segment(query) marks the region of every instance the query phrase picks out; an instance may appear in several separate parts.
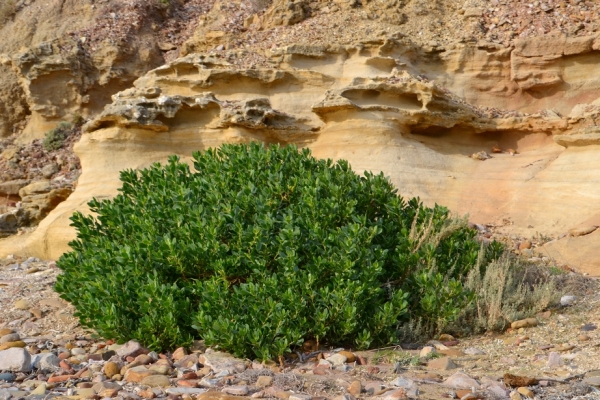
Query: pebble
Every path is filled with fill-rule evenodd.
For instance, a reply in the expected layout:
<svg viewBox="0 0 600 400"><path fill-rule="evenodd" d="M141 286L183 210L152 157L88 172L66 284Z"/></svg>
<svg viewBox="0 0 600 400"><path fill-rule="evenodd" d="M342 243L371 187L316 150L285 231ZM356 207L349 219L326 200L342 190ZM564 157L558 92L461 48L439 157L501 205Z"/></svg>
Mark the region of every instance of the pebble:
<svg viewBox="0 0 600 400"><path fill-rule="evenodd" d="M259 376L255 384L256 387L258 388L262 388L266 387L271 386L271 385L273 381L273 377L271 376Z"/></svg>
<svg viewBox="0 0 600 400"><path fill-rule="evenodd" d="M483 351L479 349L474 347L471 347L464 350L464 353L468 355L484 355L487 354Z"/></svg>
<svg viewBox="0 0 600 400"><path fill-rule="evenodd" d="M31 370L31 357L28 351L22 348L11 348L11 349L0 351L0 371L23 372L27 372Z"/></svg>
<svg viewBox="0 0 600 400"><path fill-rule="evenodd" d="M40 357L35 357L35 359L32 363L34 367L39 369L42 372L52 372L59 369L59 363L61 362L59 358L55 354L51 353L43 353L38 356Z"/></svg>
<svg viewBox="0 0 600 400"><path fill-rule="evenodd" d="M0 373L0 381L11 382L15 381L16 377L16 375L12 373Z"/></svg>
<svg viewBox="0 0 600 400"><path fill-rule="evenodd" d="M359 397L362 392L362 385L360 381L356 380L352 381L347 389L348 393L349 393L354 396Z"/></svg>
<svg viewBox="0 0 600 400"><path fill-rule="evenodd" d="M297 393L299 394L293 393L295 394L291 394L288 398L290 400L311 400L312 398L312 396L305 394ZM344 400L346 400L345 398Z"/></svg>
<svg viewBox="0 0 600 400"><path fill-rule="evenodd" d="M479 382L462 372L456 372L445 380L442 384L449 387L458 388L469 389L474 387L476 389L480 387Z"/></svg>
<svg viewBox="0 0 600 400"><path fill-rule="evenodd" d="M515 321L511 323L511 328L514 329L525 328L530 327L534 327L538 325L538 322L536 318L528 318L521 320Z"/></svg>
<svg viewBox="0 0 600 400"><path fill-rule="evenodd" d="M384 387L381 382L369 382L365 384L364 390L367 394L372 395L381 391Z"/></svg>
<svg viewBox="0 0 600 400"><path fill-rule="evenodd" d="M11 399L12 395L15 392L4 389L0 389L0 400L7 400Z"/></svg>
<svg viewBox="0 0 600 400"><path fill-rule="evenodd" d="M407 389L409 389L417 386L416 385L415 382L409 379L407 379L403 377L399 377L389 383L392 386L399 387Z"/></svg>
<svg viewBox="0 0 600 400"><path fill-rule="evenodd" d="M138 395L139 396L145 399L154 399L156 396L157 395L153 392L149 390L142 390L137 393Z"/></svg>
<svg viewBox="0 0 600 400"><path fill-rule="evenodd" d="M25 342L21 341L14 341L12 342L6 342L0 345L0 351L9 349L14 348L23 348L27 346L27 345Z"/></svg>
<svg viewBox="0 0 600 400"><path fill-rule="evenodd" d="M535 396L534 392L528 388L526 387L519 387L517 390L518 393L528 398L534 398Z"/></svg>
<svg viewBox="0 0 600 400"><path fill-rule="evenodd" d="M118 365L114 362L108 361L104 366L103 371L106 376L110 379L115 375L119 373L120 369Z"/></svg>
<svg viewBox="0 0 600 400"><path fill-rule="evenodd" d="M46 383L43 383L39 385L31 392L30 391L30 395L45 395L47 390L47 388Z"/></svg>
<svg viewBox="0 0 600 400"><path fill-rule="evenodd" d="M132 383L136 383L141 382L144 378L155 375L161 375L159 372L149 369L144 366L136 366L126 371L124 377L126 381Z"/></svg>
<svg viewBox="0 0 600 400"><path fill-rule="evenodd" d="M564 295L566 296L562 296L560 300L560 304L563 306L571 306L576 300L576 296L570 295Z"/></svg>
<svg viewBox="0 0 600 400"><path fill-rule="evenodd" d="M2 344L8 342L13 342L18 341L21 339L18 333L10 333L0 337L0 344Z"/></svg>
<svg viewBox="0 0 600 400"><path fill-rule="evenodd" d="M118 391L122 389L121 385L115 382L101 382L93 385L92 388L93 388L95 392L101 392L107 390L116 390Z"/></svg>
<svg viewBox="0 0 600 400"><path fill-rule="evenodd" d="M234 395L239 395L243 396L248 394L249 390L247 385L239 385L235 386L232 386L226 387L221 390L225 393L226 393Z"/></svg>
<svg viewBox="0 0 600 400"><path fill-rule="evenodd" d="M337 353L346 357L346 362L349 363L354 363L356 360L357 359L354 353L347 351L343 350Z"/></svg>
<svg viewBox="0 0 600 400"><path fill-rule="evenodd" d="M204 365L209 367L217 374L224 370L239 372L243 372L246 368L244 361L236 358L229 354L224 352L214 351L208 351L199 357L199 361Z"/></svg>
<svg viewBox="0 0 600 400"><path fill-rule="evenodd" d="M139 343L137 341L131 340L126 343L122 346L118 347L116 350L117 355L124 358L131 357L135 357L141 354L145 354L149 353L149 350L145 348Z"/></svg>
<svg viewBox="0 0 600 400"><path fill-rule="evenodd" d="M564 366L564 362L559 354L555 352L550 352L549 357L547 365L550 368L558 368Z"/></svg>
<svg viewBox="0 0 600 400"><path fill-rule="evenodd" d="M436 369L441 370L449 370L458 368L458 365L452 361L453 360L448 357L442 357L444 358L440 358L432 360L427 364L428 368Z"/></svg>
<svg viewBox="0 0 600 400"><path fill-rule="evenodd" d="M519 250L524 250L533 248L532 247L532 243L530 241L526 240L519 244Z"/></svg>
<svg viewBox="0 0 600 400"><path fill-rule="evenodd" d="M78 389L75 391L75 395L85 399L88 398L93 398L95 395L96 394L94 390L93 389L85 388L81 388L83 389Z"/></svg>
<svg viewBox="0 0 600 400"><path fill-rule="evenodd" d="M181 387L177 387L175 388L168 388L164 391L168 394L183 395L194 395L201 394L207 392L207 389L193 388Z"/></svg>
<svg viewBox="0 0 600 400"><path fill-rule="evenodd" d="M56 383L63 382L67 381L71 379L75 379L78 377L74 375L61 375L59 376L55 376L51 377L48 379L48 383Z"/></svg>
<svg viewBox="0 0 600 400"><path fill-rule="evenodd" d="M143 385L151 387L166 387L170 386L170 381L168 377L164 375L150 375L142 379L140 383Z"/></svg>
<svg viewBox="0 0 600 400"><path fill-rule="evenodd" d="M342 365L346 363L347 359L347 357L342 354L338 353L337 353L325 359L327 361L334 365Z"/></svg>
<svg viewBox="0 0 600 400"><path fill-rule="evenodd" d="M581 331L592 331L597 329L597 326L594 324L585 324L581 327Z"/></svg>
<svg viewBox="0 0 600 400"><path fill-rule="evenodd" d="M17 301L16 301L14 305L14 307L18 309L25 310L29 309L31 307L30 303L26 300L25 299L21 299Z"/></svg>
<svg viewBox="0 0 600 400"><path fill-rule="evenodd" d="M427 357L430 353L434 353L435 352L435 348L432 346L426 346L421 349L419 356L422 358Z"/></svg>
<svg viewBox="0 0 600 400"><path fill-rule="evenodd" d="M179 347L173 352L172 356L173 360L177 361L184 357L184 356L188 355L188 353L186 349L182 347Z"/></svg>
<svg viewBox="0 0 600 400"><path fill-rule="evenodd" d="M600 376L593 376L591 377L586 377L581 381L584 383L593 386L600 386Z"/></svg>

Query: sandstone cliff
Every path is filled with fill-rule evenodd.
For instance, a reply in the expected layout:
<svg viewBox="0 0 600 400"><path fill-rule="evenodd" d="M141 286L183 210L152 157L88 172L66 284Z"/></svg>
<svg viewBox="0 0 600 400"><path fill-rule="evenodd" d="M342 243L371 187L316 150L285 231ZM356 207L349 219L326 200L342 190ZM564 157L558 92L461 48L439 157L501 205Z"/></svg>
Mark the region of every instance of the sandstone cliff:
<svg viewBox="0 0 600 400"><path fill-rule="evenodd" d="M80 108L93 117L75 148L84 169L74 193L43 220L38 229L26 238L10 239L0 243L3 253L14 251L16 239L24 252L54 259L68 249L67 242L75 236L67 220L74 210L84 210L91 197L113 197L119 185L118 172L125 168L141 168L175 153L188 158L192 152L228 142L259 140L269 143L291 143L310 148L315 156L348 159L355 170L385 171L404 197L419 196L428 204L441 203L459 214L469 213L471 222L492 226L504 234L528 237L543 235L558 239L535 250L579 270L599 274L598 248L600 217L598 161L600 138L596 126L600 111L600 76L593 67L600 62L600 39L589 27L575 32L549 32L542 35L509 35L504 27L501 40L476 30L493 22L496 9L486 12L473 2L462 8L444 1L429 11L417 8L417 2L274 2L264 13L243 2L216 2L213 10L201 18L196 33L181 47L183 56L146 73L124 90L128 80L119 80L112 67L98 68L99 62L72 68L78 49L70 56L58 56L54 45L38 46L28 57L10 59L33 114L28 127L39 134L42 121L55 121ZM424 22L445 12L461 16L455 21L445 18L442 25L451 33L434 40L405 34L417 26L413 15L423 15ZM37 66L58 71L56 87L43 89L60 92L64 107L49 101L47 93L34 91ZM82 106L90 89L113 95L110 103L100 112L107 99L89 108ZM71 90L64 80L87 80L92 75L89 91ZM318 35L320 27L344 22L358 25L339 25L339 34L331 27L331 40ZM265 40L245 44L239 40L251 34ZM106 91L97 84L113 80L121 83ZM372 29L371 33L351 37L359 28ZM264 39L275 31L289 36ZM567 234L583 227L584 235Z"/></svg>

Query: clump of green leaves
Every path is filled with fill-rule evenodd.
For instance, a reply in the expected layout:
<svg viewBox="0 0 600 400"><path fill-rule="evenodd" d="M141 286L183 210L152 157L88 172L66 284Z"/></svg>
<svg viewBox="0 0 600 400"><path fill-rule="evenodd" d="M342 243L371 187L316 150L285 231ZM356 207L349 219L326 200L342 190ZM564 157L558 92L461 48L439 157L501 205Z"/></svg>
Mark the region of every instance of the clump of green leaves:
<svg viewBox="0 0 600 400"><path fill-rule="evenodd" d="M46 133L45 137L42 143L43 146L46 151L52 151L60 149L64 144L65 141L70 133L72 129L72 124L67 122L61 122L57 127L53 129Z"/></svg>
<svg viewBox="0 0 600 400"><path fill-rule="evenodd" d="M305 148L253 145L230 145L193 154L193 170L174 155L164 167L158 164L140 171L122 171L120 194L111 200L93 200L88 204L95 215L74 214L71 220L78 233L71 252L63 255L57 264L64 272L57 280L56 291L76 306L81 323L104 336L122 340L136 339L155 350L189 344L194 336L239 356L268 359L280 356L307 340L364 348L395 342L398 325L418 317L430 325L454 319L474 298L473 292L465 289L460 281L479 262L495 258L502 249L496 246L482 248L464 221L452 219L446 207L424 207L417 198L405 202L383 174L355 174L346 161L317 160Z"/></svg>

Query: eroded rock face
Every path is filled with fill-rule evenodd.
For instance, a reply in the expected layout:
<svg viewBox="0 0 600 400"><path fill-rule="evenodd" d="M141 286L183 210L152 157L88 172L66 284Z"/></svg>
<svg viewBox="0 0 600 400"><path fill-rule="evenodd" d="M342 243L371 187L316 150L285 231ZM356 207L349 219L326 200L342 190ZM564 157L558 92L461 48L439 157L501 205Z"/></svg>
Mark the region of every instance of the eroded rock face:
<svg viewBox="0 0 600 400"><path fill-rule="evenodd" d="M309 1L305 0L276 0L267 12L264 19L269 22L264 26L267 28L284 25L285 26L293 25L302 21L308 17L310 12Z"/></svg>
<svg viewBox="0 0 600 400"><path fill-rule="evenodd" d="M137 80L131 88L116 94L101 114L85 126L86 132L75 148L84 169L75 192L44 219L37 230L28 238L25 250L40 257L55 258L68 249L67 244L75 235L68 221L74 210L86 211L86 204L92 197L108 198L117 194L119 170L143 167L177 153L185 159L193 152L226 143L260 141L309 147L317 157L349 160L355 170L385 171L404 197L419 196L427 204L442 203L458 214L469 214L472 221L482 224L507 219L514 223L510 230L529 237L538 232L556 236L580 225L597 225L593 218L600 219L600 185L597 131L591 127L600 115L600 107L594 103L600 76L582 72L577 61L600 58L591 38L566 39L558 36L560 47L539 39L518 43L514 49L488 44L459 44L443 51L417 47L404 37L393 36L385 40L346 46L289 46L269 50L271 69L237 69L227 61L243 54L230 53L228 57L193 53L156 69ZM566 99L554 107L543 107L563 89L563 84L578 88L577 97ZM591 250L579 267L600 270ZM588 246L595 234L568 239ZM479 108L463 98L492 106ZM547 63L556 66L556 80L552 72ZM591 99L589 103L577 105L583 99ZM521 109L537 110L528 114Z"/></svg>
<svg viewBox="0 0 600 400"><path fill-rule="evenodd" d="M19 190L19 195L21 199L21 206L14 214L17 220L18 226L28 226L38 223L42 220L55 208L62 202L66 200L72 192L72 188L57 188L52 186L50 180L40 180L32 183L24 187Z"/></svg>
<svg viewBox="0 0 600 400"><path fill-rule="evenodd" d="M43 43L33 48L27 49L11 57L12 66L24 91L31 117L19 140L24 143L34 138L42 138L45 133L56 126L60 121L71 120L74 115L91 116L99 112L109 100L108 96L130 85L134 78L148 69L148 65L158 65L149 52L139 51L134 59L123 61L128 57L127 50L117 46L105 45L92 57L80 47L76 46L68 52L62 51L58 41Z"/></svg>

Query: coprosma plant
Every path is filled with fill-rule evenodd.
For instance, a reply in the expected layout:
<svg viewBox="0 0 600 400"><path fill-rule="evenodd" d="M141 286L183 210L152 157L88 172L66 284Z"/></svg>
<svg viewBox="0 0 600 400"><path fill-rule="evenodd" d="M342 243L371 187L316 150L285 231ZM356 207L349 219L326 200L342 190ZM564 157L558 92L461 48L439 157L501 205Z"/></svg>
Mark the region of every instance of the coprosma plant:
<svg viewBox="0 0 600 400"><path fill-rule="evenodd" d="M398 324L414 317L436 320L453 318L472 298L472 294L462 288L461 277L476 264L481 249L474 232L452 219L444 207L425 208L416 198L406 203L383 174L355 174L346 161L319 160L312 157L309 150L275 146L266 147L256 144L226 146L192 154L194 170L174 156L163 166L156 164L145 170L121 172L121 191L113 200L92 200L89 204L93 215L74 214L71 218L78 238L70 243L72 251L63 255L57 264L63 271L56 284L56 292L75 305L82 325L95 329L100 335L121 340L136 339L155 350L189 344L194 336L241 356L269 359L279 356L308 339L362 348L394 342Z"/></svg>

